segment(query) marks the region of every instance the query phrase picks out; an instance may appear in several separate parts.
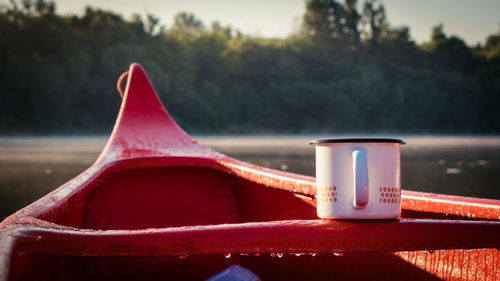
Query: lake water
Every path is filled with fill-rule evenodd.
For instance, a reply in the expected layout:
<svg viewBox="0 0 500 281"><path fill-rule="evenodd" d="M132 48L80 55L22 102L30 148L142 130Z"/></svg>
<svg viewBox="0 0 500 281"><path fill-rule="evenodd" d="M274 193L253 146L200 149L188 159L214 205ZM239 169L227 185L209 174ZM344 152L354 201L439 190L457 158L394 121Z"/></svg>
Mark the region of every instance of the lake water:
<svg viewBox="0 0 500 281"><path fill-rule="evenodd" d="M407 145L402 146L401 159L402 185L404 189L449 194L500 199L500 137L406 137ZM27 137L8 137L0 139L0 220L44 195L82 172L93 163L105 144L107 137L64 137L60 138L44 137L31 138ZM196 137L201 143L232 157L262 166L314 176L314 148L308 145L310 140L323 137L293 136L291 137Z"/></svg>

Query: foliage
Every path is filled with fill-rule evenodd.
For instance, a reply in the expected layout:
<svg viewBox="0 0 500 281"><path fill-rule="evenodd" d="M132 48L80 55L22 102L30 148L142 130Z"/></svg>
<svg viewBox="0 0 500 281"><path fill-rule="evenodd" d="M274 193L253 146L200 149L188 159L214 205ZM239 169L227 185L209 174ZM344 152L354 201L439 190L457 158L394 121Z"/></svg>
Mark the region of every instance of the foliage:
<svg viewBox="0 0 500 281"><path fill-rule="evenodd" d="M159 25L159 18L149 14L144 21L138 14L127 20L112 12L89 8L80 16L62 16L57 14L54 3L41 0L24 0L19 3L14 1L0 8L0 85L0 133L5 134L86 133L107 132L111 130L120 101L115 89L115 81L131 62L139 62L144 66L161 98L175 119L190 132L199 133L393 133L499 133L500 79L500 33L489 36L484 45L469 47L458 37L445 35L442 25L435 27L429 43L418 45L412 41L408 27L393 28L387 23L383 6L375 0L365 1L359 10L356 1L309 0L301 33L285 39L262 39L245 36L230 27L215 22L208 26L191 14L183 13L176 16L170 29Z"/></svg>

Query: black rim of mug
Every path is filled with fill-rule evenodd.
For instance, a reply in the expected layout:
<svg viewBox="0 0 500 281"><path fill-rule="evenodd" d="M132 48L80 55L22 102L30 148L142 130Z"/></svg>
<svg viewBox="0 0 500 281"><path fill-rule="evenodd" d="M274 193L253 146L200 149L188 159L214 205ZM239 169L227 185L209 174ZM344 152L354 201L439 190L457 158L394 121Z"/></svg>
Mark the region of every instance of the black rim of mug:
<svg viewBox="0 0 500 281"><path fill-rule="evenodd" d="M390 138L339 138L335 139L326 139L312 140L309 145L317 145L333 143L391 143L406 144L406 141L402 139Z"/></svg>

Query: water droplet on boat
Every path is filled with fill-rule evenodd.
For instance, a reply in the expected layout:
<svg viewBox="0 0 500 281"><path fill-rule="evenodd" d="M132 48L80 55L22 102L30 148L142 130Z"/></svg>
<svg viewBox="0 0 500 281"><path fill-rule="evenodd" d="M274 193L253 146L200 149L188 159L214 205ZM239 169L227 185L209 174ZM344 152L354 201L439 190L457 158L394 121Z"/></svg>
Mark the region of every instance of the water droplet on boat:
<svg viewBox="0 0 500 281"><path fill-rule="evenodd" d="M240 253L240 255L244 256L248 256L250 254L246 253Z"/></svg>
<svg viewBox="0 0 500 281"><path fill-rule="evenodd" d="M181 255L180 254L179 259L186 259L187 256L185 255Z"/></svg>
<svg viewBox="0 0 500 281"><path fill-rule="evenodd" d="M343 256L343 253L341 252L334 252L333 255L338 257Z"/></svg>
<svg viewBox="0 0 500 281"><path fill-rule="evenodd" d="M485 251L487 249L485 248L481 248L482 251Z"/></svg>
<svg viewBox="0 0 500 281"><path fill-rule="evenodd" d="M420 252L422 253L426 253L428 251L424 250L422 251Z"/></svg>
<svg viewBox="0 0 500 281"><path fill-rule="evenodd" d="M434 250L428 250L429 253L432 254L434 253Z"/></svg>
<svg viewBox="0 0 500 281"><path fill-rule="evenodd" d="M254 253L254 256L260 256L260 253Z"/></svg>
<svg viewBox="0 0 500 281"><path fill-rule="evenodd" d="M442 249L438 251L443 252L446 250Z"/></svg>
<svg viewBox="0 0 500 281"><path fill-rule="evenodd" d="M275 255L279 258L282 258L283 257L283 253L278 253Z"/></svg>
<svg viewBox="0 0 500 281"><path fill-rule="evenodd" d="M226 254L223 256L227 259L228 259L232 256L231 255L230 253Z"/></svg>
<svg viewBox="0 0 500 281"><path fill-rule="evenodd" d="M471 249L466 249L466 252L471 252L473 250Z"/></svg>
<svg viewBox="0 0 500 281"><path fill-rule="evenodd" d="M274 258L275 256L276 258L276 253L270 253L270 256Z"/></svg>
<svg viewBox="0 0 500 281"><path fill-rule="evenodd" d="M464 250L462 249L457 249L458 252L462 252Z"/></svg>
<svg viewBox="0 0 500 281"><path fill-rule="evenodd" d="M299 253L295 253L295 256L301 256L303 254Z"/></svg>
<svg viewBox="0 0 500 281"><path fill-rule="evenodd" d="M309 253L309 255L314 257L315 255L316 257L316 253Z"/></svg>
<svg viewBox="0 0 500 281"><path fill-rule="evenodd" d="M408 253L408 251L404 251L401 253L406 254Z"/></svg>

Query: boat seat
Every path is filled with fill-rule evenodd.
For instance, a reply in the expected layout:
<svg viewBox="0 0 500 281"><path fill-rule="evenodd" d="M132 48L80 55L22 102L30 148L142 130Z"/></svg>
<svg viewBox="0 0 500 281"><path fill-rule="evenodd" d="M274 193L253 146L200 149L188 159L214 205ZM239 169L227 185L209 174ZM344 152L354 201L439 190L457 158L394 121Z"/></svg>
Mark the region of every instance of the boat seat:
<svg viewBox="0 0 500 281"><path fill-rule="evenodd" d="M217 171L205 168L189 167L161 167L157 168L145 168L115 172L95 188L87 199L83 208L82 221L82 228L102 230L121 229L137 229L232 223L238 222L238 215L227 175Z"/></svg>

